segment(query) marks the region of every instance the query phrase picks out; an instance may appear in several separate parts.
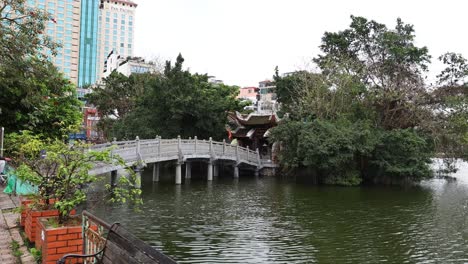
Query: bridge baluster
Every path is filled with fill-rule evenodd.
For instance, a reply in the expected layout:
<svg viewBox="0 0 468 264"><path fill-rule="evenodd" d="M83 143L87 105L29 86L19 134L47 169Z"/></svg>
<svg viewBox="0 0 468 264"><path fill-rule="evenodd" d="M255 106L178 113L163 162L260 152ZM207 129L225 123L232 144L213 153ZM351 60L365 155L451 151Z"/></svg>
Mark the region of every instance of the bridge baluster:
<svg viewBox="0 0 468 264"><path fill-rule="evenodd" d="M213 150L212 137L209 137L209 153L212 157L213 155Z"/></svg>
<svg viewBox="0 0 468 264"><path fill-rule="evenodd" d="M223 139L223 157L225 155L226 147L226 141L227 140Z"/></svg>
<svg viewBox="0 0 468 264"><path fill-rule="evenodd" d="M140 156L140 140L138 136L137 135L135 140L136 142L136 150L137 160Z"/></svg>
<svg viewBox="0 0 468 264"><path fill-rule="evenodd" d="M158 139L158 156L161 157L161 136L159 136Z"/></svg>
<svg viewBox="0 0 468 264"><path fill-rule="evenodd" d="M198 140L196 135L194 138L195 142L194 149L194 153L197 154L197 150Z"/></svg>
<svg viewBox="0 0 468 264"><path fill-rule="evenodd" d="M179 153L181 150L181 136L179 135L177 137L178 149Z"/></svg>

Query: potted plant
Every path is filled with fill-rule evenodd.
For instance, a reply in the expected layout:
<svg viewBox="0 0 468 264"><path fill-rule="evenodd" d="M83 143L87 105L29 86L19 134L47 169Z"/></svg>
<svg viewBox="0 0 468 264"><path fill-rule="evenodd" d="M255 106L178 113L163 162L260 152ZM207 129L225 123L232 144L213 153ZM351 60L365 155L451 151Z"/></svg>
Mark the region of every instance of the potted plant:
<svg viewBox="0 0 468 264"><path fill-rule="evenodd" d="M24 131L20 134L12 133L7 137L10 153L17 168L16 173L20 179L37 187L38 192L21 198L21 222L24 226L26 236L30 242L34 243L35 239L36 231L37 218L44 216L58 216L58 210L52 206L55 201L54 192L50 184L53 179L53 165L50 160L40 156L41 152L46 151L50 140L46 140L42 139L41 135L34 135L28 131Z"/></svg>
<svg viewBox="0 0 468 264"><path fill-rule="evenodd" d="M111 163L117 165L126 166L120 158L111 155L111 149L100 151L89 150L89 145L78 142L73 145L69 145L59 140L43 140L38 136L34 136L28 133L24 133L20 135L16 135L17 141L22 143L15 146L18 166L17 173L20 178L37 186L39 191L38 196L43 203L35 203L36 208L56 210L50 214L51 218L38 220L37 210L30 209L31 220L35 215L35 228L28 231L33 232L30 240L36 243L36 247L42 249L43 263L58 260L63 254L81 252L81 225L80 218L73 218L75 207L86 200L86 186L98 180L97 176L89 174L89 170L97 163ZM130 177L120 177L117 185L112 188L113 192L109 192L112 201L119 202L131 201L137 204L141 203L140 195L142 190L134 188L136 178L134 173L130 173ZM28 225L28 217L25 224Z"/></svg>

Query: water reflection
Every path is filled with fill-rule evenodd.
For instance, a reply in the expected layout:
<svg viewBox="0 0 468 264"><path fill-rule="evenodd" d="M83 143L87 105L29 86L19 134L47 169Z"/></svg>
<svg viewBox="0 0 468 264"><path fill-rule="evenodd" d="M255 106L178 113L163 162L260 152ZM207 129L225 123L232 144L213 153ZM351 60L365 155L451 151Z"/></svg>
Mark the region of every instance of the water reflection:
<svg viewBox="0 0 468 264"><path fill-rule="evenodd" d="M180 186L174 185L169 171L162 182L153 183L149 172L143 175L143 195L144 203L142 212L138 213L127 207L110 208L100 207L93 210L100 216L110 221L120 221L139 237L173 257L181 263L375 263L379 262L400 263L462 263L468 261L467 222L468 177L466 167L459 175L459 181L434 180L415 187L371 187L349 188L311 186L269 178L242 177L238 179L221 175L210 182L196 177Z"/></svg>

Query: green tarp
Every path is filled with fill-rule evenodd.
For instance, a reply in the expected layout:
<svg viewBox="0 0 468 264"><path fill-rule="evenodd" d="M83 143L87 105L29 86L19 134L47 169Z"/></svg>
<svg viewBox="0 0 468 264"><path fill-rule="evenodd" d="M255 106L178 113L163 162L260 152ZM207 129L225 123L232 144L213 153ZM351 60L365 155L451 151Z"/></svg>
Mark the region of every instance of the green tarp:
<svg viewBox="0 0 468 264"><path fill-rule="evenodd" d="M24 195L35 194L39 191L37 187L32 185L27 182L24 182L18 178L13 169L7 165L4 171L7 176L7 185L5 189L4 188L4 193L11 194Z"/></svg>

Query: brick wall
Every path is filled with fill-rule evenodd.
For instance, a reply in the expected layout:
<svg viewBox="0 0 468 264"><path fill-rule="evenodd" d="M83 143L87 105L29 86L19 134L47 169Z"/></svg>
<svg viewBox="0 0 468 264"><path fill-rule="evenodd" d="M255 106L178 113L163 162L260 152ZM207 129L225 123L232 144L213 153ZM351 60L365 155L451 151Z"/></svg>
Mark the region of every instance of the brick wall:
<svg viewBox="0 0 468 264"><path fill-rule="evenodd" d="M21 211L20 222L20 226L23 227L25 226L25 220L27 215L27 211L30 210L29 205L34 202L33 201L23 197L20 197L21 206L22 210Z"/></svg>
<svg viewBox="0 0 468 264"><path fill-rule="evenodd" d="M58 210L55 209L51 210L37 211L33 209L29 209L28 211L27 209L27 215L25 221L25 233L27 237L30 242L35 242L36 240L36 231L38 222L38 218L43 217L59 216Z"/></svg>
<svg viewBox="0 0 468 264"><path fill-rule="evenodd" d="M77 226L69 226L54 228L45 228L46 218L42 218L38 221L37 232L36 247L40 247L42 251L42 264L55 264L57 260L61 258L64 254L81 254L82 252L83 241L82 240L82 229L81 225Z"/></svg>

